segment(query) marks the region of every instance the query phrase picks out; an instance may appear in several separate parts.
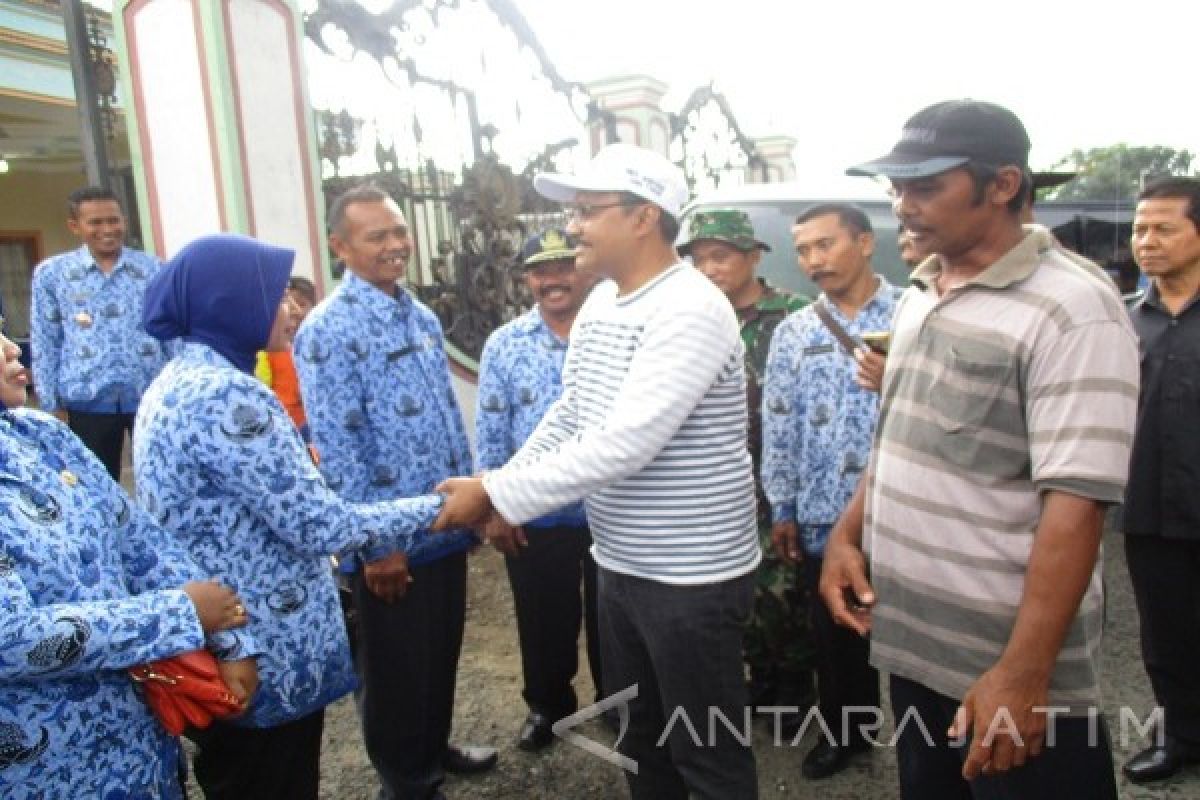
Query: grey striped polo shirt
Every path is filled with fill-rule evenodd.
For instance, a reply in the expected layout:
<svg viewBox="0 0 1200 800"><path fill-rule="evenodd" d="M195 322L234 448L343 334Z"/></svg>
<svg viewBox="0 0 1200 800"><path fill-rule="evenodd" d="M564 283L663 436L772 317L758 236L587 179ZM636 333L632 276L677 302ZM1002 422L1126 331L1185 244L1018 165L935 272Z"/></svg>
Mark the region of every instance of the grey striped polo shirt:
<svg viewBox="0 0 1200 800"><path fill-rule="evenodd" d="M1031 229L1017 246L969 283L939 296L933 286L941 265L937 256L920 265L897 309L870 474L864 539L878 601L873 614L871 660L876 667L914 680L957 699L1001 656L1015 622L1041 507L1041 491L1058 490L1108 503L1120 502L1126 477L1136 409L1138 372L1136 341L1123 305L1111 287L1067 257L1047 231ZM1103 597L1099 562L1061 650L1050 688L1050 704L1071 706L1076 713L1098 702L1095 659L1101 631Z"/></svg>

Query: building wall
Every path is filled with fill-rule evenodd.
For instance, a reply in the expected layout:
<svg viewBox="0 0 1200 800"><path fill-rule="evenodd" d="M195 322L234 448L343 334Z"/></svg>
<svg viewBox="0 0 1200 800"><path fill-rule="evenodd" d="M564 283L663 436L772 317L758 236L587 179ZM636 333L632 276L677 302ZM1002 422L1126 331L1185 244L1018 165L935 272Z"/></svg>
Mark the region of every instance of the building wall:
<svg viewBox="0 0 1200 800"><path fill-rule="evenodd" d="M86 185L86 178L82 174L35 172L24 172L14 165L9 173L0 175L0 232L25 231L40 231L42 238L43 257L77 247L79 243L66 228L66 197L74 190Z"/></svg>

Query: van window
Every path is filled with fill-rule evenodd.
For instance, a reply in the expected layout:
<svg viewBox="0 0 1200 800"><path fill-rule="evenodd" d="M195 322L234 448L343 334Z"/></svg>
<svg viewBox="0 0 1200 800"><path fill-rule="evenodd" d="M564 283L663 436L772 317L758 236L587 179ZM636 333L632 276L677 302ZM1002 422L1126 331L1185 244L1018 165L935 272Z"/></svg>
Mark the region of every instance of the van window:
<svg viewBox="0 0 1200 800"><path fill-rule="evenodd" d="M1061 203L1043 202L1035 206L1035 217L1039 223L1048 226L1063 245L1087 257L1108 271L1123 292L1132 292L1138 282L1139 272L1132 258L1130 247L1133 206L1098 203ZM686 237L689 216L697 210L724 208L736 208L746 211L751 218L757 237L771 247L771 251L763 254L758 273L773 285L815 297L820 292L803 274L797 263L791 236L791 228L796 218L805 208L828 200L806 198L710 203L701 198L683 213L681 240ZM873 267L895 285L907 286L909 269L900 259L896 241L898 224L889 201L885 200L852 201L866 212L877 238Z"/></svg>

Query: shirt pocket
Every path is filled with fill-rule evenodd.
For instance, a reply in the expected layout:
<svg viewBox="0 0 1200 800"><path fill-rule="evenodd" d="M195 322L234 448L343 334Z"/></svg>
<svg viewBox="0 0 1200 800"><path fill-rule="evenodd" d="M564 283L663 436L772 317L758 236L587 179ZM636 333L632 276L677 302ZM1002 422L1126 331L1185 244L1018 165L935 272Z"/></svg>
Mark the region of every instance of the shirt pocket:
<svg viewBox="0 0 1200 800"><path fill-rule="evenodd" d="M1010 387L1015 383L1016 365L1012 355L999 348L976 342L957 342L947 349L945 356L934 370L929 401L935 413L937 424L948 433L975 432L1000 413L1012 394Z"/></svg>

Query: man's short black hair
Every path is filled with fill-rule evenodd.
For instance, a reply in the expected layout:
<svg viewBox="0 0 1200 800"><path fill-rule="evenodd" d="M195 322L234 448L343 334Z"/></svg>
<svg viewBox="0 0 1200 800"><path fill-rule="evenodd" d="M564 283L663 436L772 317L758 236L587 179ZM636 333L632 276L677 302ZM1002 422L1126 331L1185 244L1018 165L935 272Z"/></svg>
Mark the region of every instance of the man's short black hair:
<svg viewBox="0 0 1200 800"><path fill-rule="evenodd" d="M103 187L89 186L73 191L68 197L68 214L71 219L77 219L81 205L88 202L105 201L116 202L119 207L123 206L119 197L113 190Z"/></svg>
<svg viewBox="0 0 1200 800"><path fill-rule="evenodd" d="M832 214L836 214L839 218L840 224L856 236L866 233L874 234L870 220L865 211L857 205L850 203L830 202L813 205L806 208L797 216L795 224L799 225L820 217Z"/></svg>
<svg viewBox="0 0 1200 800"><path fill-rule="evenodd" d="M1192 222L1197 231L1200 231L1200 179L1183 177L1167 177L1154 180L1145 186L1137 197L1138 202L1148 199L1157 198L1176 198L1188 200L1188 206L1185 214Z"/></svg>
<svg viewBox="0 0 1200 800"><path fill-rule="evenodd" d="M328 212L328 228L331 233L341 233L344 227L346 210L349 206L358 203L380 203L389 199L390 195L376 184L369 182L348 189L335 199Z"/></svg>
<svg viewBox="0 0 1200 800"><path fill-rule="evenodd" d="M977 206L982 203L989 183L995 179L1001 166L1007 165L991 165L976 161L970 161L962 166L974 182L974 193L973 204ZM1021 181L1016 194L1007 202L1007 210L1012 214L1018 214L1027 203L1032 205L1034 189L1031 171L1021 166Z"/></svg>
<svg viewBox="0 0 1200 800"><path fill-rule="evenodd" d="M659 209L659 231L664 241L673 245L678 237L680 230L680 223L678 219L657 205ZM641 205L656 205L655 203L629 191L620 191L619 195L621 204L630 206Z"/></svg>

